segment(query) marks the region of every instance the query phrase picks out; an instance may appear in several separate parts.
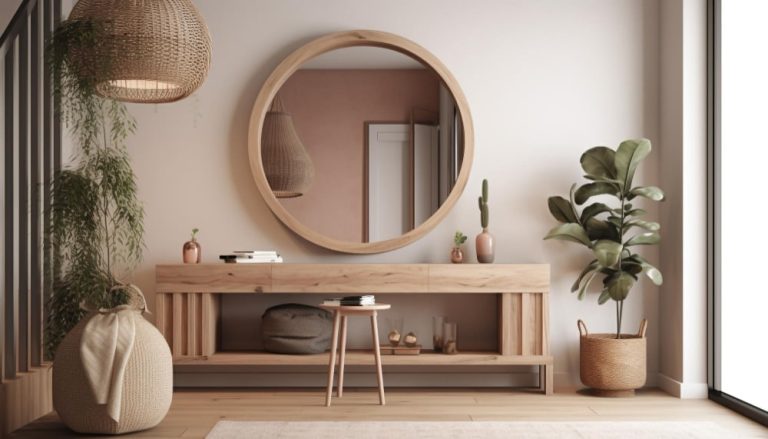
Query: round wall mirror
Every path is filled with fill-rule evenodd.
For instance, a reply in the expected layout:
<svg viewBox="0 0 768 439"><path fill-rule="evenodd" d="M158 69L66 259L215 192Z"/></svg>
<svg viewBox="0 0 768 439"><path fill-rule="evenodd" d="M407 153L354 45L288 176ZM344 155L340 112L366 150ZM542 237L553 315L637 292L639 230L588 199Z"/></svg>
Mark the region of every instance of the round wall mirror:
<svg viewBox="0 0 768 439"><path fill-rule="evenodd" d="M473 155L473 127L466 100L456 81L439 60L423 48L399 36L377 31L352 31L331 34L312 41L289 55L267 79L254 104L249 127L249 148L250 164L258 189L276 216L297 234L320 246L346 253L377 253L401 247L421 237L435 226L450 210L466 186Z"/></svg>

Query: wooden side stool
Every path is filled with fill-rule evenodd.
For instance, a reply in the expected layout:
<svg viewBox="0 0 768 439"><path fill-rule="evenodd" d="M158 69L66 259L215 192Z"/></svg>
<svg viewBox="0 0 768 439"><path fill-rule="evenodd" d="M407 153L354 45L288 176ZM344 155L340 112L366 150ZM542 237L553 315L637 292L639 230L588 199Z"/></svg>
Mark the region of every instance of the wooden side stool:
<svg viewBox="0 0 768 439"><path fill-rule="evenodd" d="M372 336L379 391L380 404L385 406L385 400L383 380L377 321L377 311L391 309L389 303L364 306L338 306L320 305L320 307L332 312L334 316L332 342L329 363L328 381L326 399L326 406L330 407L331 403L337 348L340 338L341 348L339 358L338 397L342 397L347 333L347 316L369 316L371 320ZM338 333L341 328L341 334Z"/></svg>

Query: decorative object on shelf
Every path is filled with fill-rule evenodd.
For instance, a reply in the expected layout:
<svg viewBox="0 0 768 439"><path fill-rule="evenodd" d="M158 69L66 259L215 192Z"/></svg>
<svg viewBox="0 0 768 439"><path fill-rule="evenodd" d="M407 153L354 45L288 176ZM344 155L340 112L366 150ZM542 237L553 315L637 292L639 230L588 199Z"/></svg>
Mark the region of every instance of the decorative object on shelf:
<svg viewBox="0 0 768 439"><path fill-rule="evenodd" d="M200 244L196 241L196 236L199 231L199 228L193 228L190 241L185 242L183 246L183 262L187 264L194 263L201 263L201 248Z"/></svg>
<svg viewBox="0 0 768 439"><path fill-rule="evenodd" d="M143 317L146 307L144 297L138 288L132 285L120 285L112 288L123 290L130 298L130 302L110 309L94 309L71 330L58 346L54 362L52 383L54 408L63 422L71 429L80 433L119 434L152 428L161 422L170 408L173 389L173 362L168 343L155 326Z"/></svg>
<svg viewBox="0 0 768 439"><path fill-rule="evenodd" d="M405 336L404 341L405 346L410 347L415 347L418 343L418 339L414 332L410 332Z"/></svg>
<svg viewBox="0 0 768 439"><path fill-rule="evenodd" d="M307 305L290 303L274 306L267 309L262 316L262 339L264 351L282 354L316 354L323 353L331 347L332 317L331 313L323 309Z"/></svg>
<svg viewBox="0 0 768 439"><path fill-rule="evenodd" d="M543 239L557 239L575 242L587 246L594 258L580 274L571 288L572 293L578 291L578 298L583 299L592 281L599 275L603 276L602 289L597 302L602 305L610 299L616 302L617 328L615 334L589 334L580 322L581 340L581 378L583 383L605 395L613 392L620 395L631 394L645 383L645 323L641 324L640 335L621 333L624 301L641 274L645 274L655 285L662 285L662 273L632 249L639 245L654 245L660 242L659 223L639 219L647 212L636 205L641 197L657 202L664 199L664 192L656 186L633 186L633 179L638 166L651 152L651 143L648 139L624 140L616 150L601 146L589 149L580 158L581 166L590 182L580 186L572 185L569 199L558 196L548 198L548 207L555 219L561 223L550 231ZM616 198L616 203L612 206L597 201L578 211L576 206L583 206L591 197L598 196ZM631 236L625 236L634 229L641 231ZM607 357L615 360L606 364Z"/></svg>
<svg viewBox="0 0 768 439"><path fill-rule="evenodd" d="M399 346L381 345L380 350L382 355L420 355L422 346L418 344L411 347L405 346Z"/></svg>
<svg viewBox="0 0 768 439"><path fill-rule="evenodd" d="M387 317L386 321L389 327L388 340L391 346L396 347L399 345L403 338L402 334L404 325L404 319L401 317Z"/></svg>
<svg viewBox="0 0 768 439"><path fill-rule="evenodd" d="M67 22L87 23L101 28L100 34L94 45L81 47L75 54L75 65L82 75L98 78L94 88L101 96L127 102L154 103L173 102L188 96L201 86L207 75L211 60L211 39L207 28L199 12L190 0L80 0L73 8ZM100 64L103 57L108 57L113 60L107 68L97 71L92 67Z"/></svg>
<svg viewBox="0 0 768 439"><path fill-rule="evenodd" d="M443 352L446 354L454 354L458 353L457 346L457 324L454 322L445 322L443 329L443 338L444 342L443 347Z"/></svg>
<svg viewBox="0 0 768 439"><path fill-rule="evenodd" d="M235 251L231 254L220 255L218 258L226 263L247 263L251 264L268 263L283 263L283 258L275 251L260 251L251 250L247 251Z"/></svg>
<svg viewBox="0 0 768 439"><path fill-rule="evenodd" d="M443 316L432 316L433 328L433 348L435 352L443 352L443 328L445 317Z"/></svg>
<svg viewBox="0 0 768 439"><path fill-rule="evenodd" d="M100 31L87 23L67 21L57 27L46 47L47 61L56 80L53 92L60 103L58 110L62 120L69 127L73 141L73 162L56 174L51 187L45 188L54 202L49 213L52 220L46 227L48 244L55 249L53 292L47 304L45 336L46 356L52 358L60 341L87 314L81 307L81 302L94 309L111 309L129 302L129 297L118 278L128 275L141 259L143 248L143 207L138 199L135 179L126 145L126 138L135 131L135 122L122 103L103 98L97 94L98 76L82 76L77 69L79 60L76 55L85 48L99 44ZM96 73L109 68L120 54L110 54L93 62Z"/></svg>
<svg viewBox="0 0 768 439"><path fill-rule="evenodd" d="M451 253L451 263L463 263L464 257L461 247L467 240L467 236L460 231L456 231L454 238L454 246Z"/></svg>
<svg viewBox="0 0 768 439"><path fill-rule="evenodd" d="M276 95L264 119L261 143L262 147L261 152L264 170L269 185L275 197L280 198L292 198L304 195L311 185L314 178L314 165L295 128L292 116L287 112L279 95Z"/></svg>
<svg viewBox="0 0 768 439"><path fill-rule="evenodd" d="M494 260L494 244L493 237L488 231L489 220L488 197L488 182L485 178L482 183L482 194L478 199L481 216L481 220L482 232L476 236L476 253L478 262L483 263L492 263Z"/></svg>

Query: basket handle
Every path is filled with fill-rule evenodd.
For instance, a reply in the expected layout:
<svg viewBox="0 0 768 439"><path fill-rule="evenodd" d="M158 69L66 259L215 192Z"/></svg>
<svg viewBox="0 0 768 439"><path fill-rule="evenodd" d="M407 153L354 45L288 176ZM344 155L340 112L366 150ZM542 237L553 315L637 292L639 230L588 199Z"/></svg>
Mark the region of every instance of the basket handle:
<svg viewBox="0 0 768 439"><path fill-rule="evenodd" d="M640 323L640 326L638 332L638 336L641 338L645 338L647 327L647 319L642 319Z"/></svg>
<svg viewBox="0 0 768 439"><path fill-rule="evenodd" d="M577 324L577 326L579 330L581 336L586 336L589 334L586 326L584 322L580 319L578 319Z"/></svg>

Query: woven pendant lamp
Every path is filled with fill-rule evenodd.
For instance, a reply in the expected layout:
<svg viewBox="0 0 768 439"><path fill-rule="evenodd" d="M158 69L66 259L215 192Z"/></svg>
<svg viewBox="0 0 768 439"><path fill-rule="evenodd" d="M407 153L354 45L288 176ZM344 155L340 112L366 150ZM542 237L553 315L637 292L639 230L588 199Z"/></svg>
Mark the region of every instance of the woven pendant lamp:
<svg viewBox="0 0 768 439"><path fill-rule="evenodd" d="M277 198L292 198L304 195L310 187L314 177L314 167L310 157L299 137L294 126L292 117L286 110L278 94L273 101L264 119L261 149L263 167L268 181L273 192Z"/></svg>
<svg viewBox="0 0 768 439"><path fill-rule="evenodd" d="M202 84L208 72L211 59L211 38L202 17L190 0L79 0L70 13L69 21L82 20L103 24L105 35L94 50L82 51L80 62L83 66L96 65L99 61L87 59L93 57L109 56L110 63L104 79L100 78L96 88L98 93L105 97L126 102L153 103L173 102L190 95Z"/></svg>

